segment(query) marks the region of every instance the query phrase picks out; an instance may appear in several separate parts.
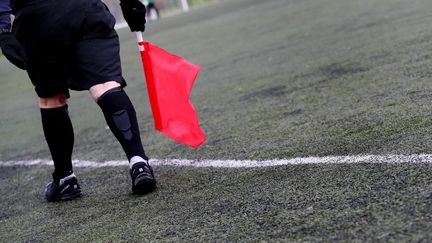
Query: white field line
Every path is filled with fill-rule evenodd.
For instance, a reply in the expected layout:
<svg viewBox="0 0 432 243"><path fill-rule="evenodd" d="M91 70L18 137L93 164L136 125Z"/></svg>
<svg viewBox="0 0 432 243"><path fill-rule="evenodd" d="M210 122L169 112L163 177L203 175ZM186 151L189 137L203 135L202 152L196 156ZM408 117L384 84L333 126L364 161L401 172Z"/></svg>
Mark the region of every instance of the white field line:
<svg viewBox="0 0 432 243"><path fill-rule="evenodd" d="M366 155L344 156L310 157L286 159L262 160L198 160L176 159L151 159L150 161L151 165L160 166L181 166L204 167L238 168L264 167L286 165L320 164L356 164L360 163L389 164L432 164L432 154L420 154L418 155ZM94 168L103 167L128 166L128 162L125 160L100 162L92 161L74 160L73 163L75 167L90 167ZM46 165L51 165L54 163L49 160L38 159L38 160L4 161L0 161L0 166L23 166Z"/></svg>

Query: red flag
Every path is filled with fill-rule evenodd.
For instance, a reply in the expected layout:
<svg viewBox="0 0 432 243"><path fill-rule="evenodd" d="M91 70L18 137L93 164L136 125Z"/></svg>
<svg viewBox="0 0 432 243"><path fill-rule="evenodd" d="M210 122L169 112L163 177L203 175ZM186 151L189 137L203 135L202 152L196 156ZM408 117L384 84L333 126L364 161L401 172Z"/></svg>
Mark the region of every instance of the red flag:
<svg viewBox="0 0 432 243"><path fill-rule="evenodd" d="M155 123L155 129L177 141L192 147L197 147L204 143L206 137L199 126L198 117L194 107L189 98L194 82L201 68L201 67L195 64L188 62L180 57L171 54L159 47L147 42L139 42L139 46L144 46L144 51L140 51L143 62L149 98Z"/></svg>

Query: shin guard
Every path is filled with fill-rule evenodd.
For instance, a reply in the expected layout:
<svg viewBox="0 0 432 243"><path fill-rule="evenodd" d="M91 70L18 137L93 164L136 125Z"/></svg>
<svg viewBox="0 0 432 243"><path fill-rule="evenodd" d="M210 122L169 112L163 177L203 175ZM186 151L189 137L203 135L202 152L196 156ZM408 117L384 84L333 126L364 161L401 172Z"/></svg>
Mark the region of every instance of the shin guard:
<svg viewBox="0 0 432 243"><path fill-rule="evenodd" d="M118 87L107 91L99 98L97 102L103 112L106 122L124 150L129 161L134 156L139 156L147 160L142 144L135 110L129 98L122 88Z"/></svg>

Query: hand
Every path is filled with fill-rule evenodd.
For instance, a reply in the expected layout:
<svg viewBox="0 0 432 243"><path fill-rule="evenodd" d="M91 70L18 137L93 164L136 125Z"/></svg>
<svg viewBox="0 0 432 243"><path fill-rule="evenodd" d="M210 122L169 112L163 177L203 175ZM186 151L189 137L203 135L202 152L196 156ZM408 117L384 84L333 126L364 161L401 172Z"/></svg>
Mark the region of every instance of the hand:
<svg viewBox="0 0 432 243"><path fill-rule="evenodd" d="M1 33L0 36L0 47L3 53L8 60L13 64L19 68L25 70L27 67L27 57L22 46L21 45L13 34L9 32L5 32L7 33Z"/></svg>
<svg viewBox="0 0 432 243"><path fill-rule="evenodd" d="M120 5L123 13L123 15L130 28L132 32L137 31L145 32L143 31L145 31L146 15L146 9L143 3L138 0L121 0L121 1Z"/></svg>

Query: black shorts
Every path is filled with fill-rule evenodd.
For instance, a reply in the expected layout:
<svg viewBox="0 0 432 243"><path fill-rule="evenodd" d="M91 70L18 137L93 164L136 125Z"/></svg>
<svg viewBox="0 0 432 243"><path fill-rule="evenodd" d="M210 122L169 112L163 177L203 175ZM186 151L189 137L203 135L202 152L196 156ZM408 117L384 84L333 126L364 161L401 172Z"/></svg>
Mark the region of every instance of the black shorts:
<svg viewBox="0 0 432 243"><path fill-rule="evenodd" d="M13 26L13 31L22 45L29 59L27 72L39 97L44 98L63 93L69 98L69 89L76 90L87 90L94 85L110 81L117 81L122 87L126 86L121 71L119 40L114 28L115 20L106 7L100 0L37 0L17 10Z"/></svg>

